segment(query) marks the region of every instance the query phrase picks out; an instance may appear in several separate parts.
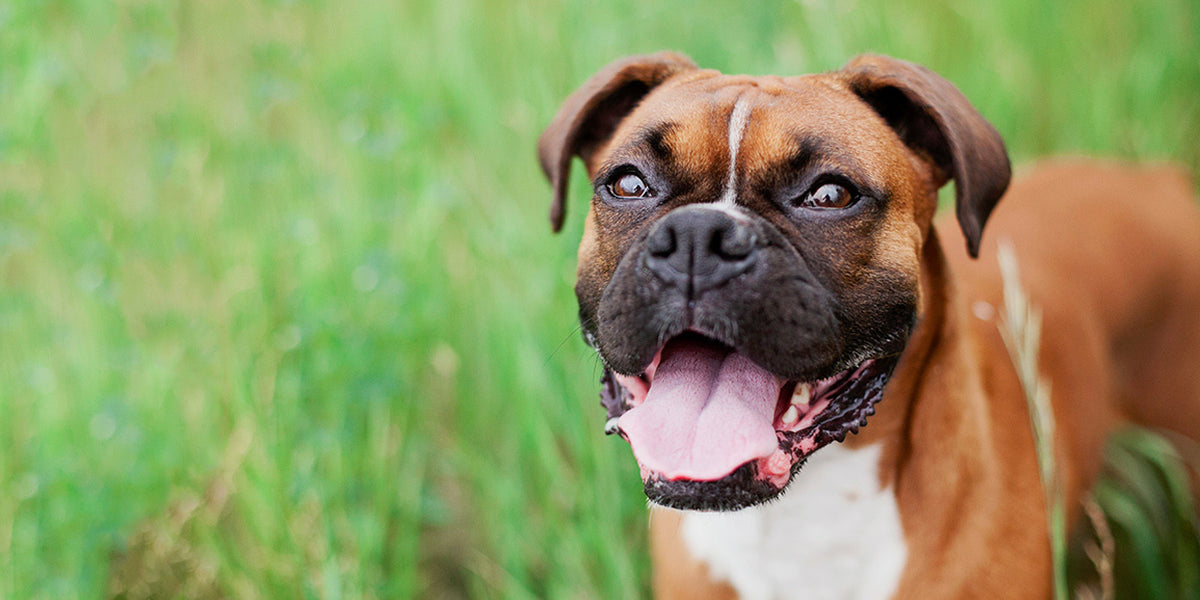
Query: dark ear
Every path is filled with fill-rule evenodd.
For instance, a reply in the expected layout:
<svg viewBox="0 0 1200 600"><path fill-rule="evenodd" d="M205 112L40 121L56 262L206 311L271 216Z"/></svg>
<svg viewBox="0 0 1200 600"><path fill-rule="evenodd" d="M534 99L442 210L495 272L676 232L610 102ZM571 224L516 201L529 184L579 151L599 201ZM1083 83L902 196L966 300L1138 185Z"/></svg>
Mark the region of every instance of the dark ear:
<svg viewBox="0 0 1200 600"><path fill-rule="evenodd" d="M1001 136L970 104L960 91L948 81L922 66L884 56L864 55L855 58L842 69L849 88L875 109L899 135L906 144L934 166L939 187L952 177L956 182L956 213L971 256L978 256L983 227L1008 185L1012 172Z"/></svg>
<svg viewBox="0 0 1200 600"><path fill-rule="evenodd" d="M610 63L594 75L567 99L538 141L538 154L542 169L554 188L554 197L550 215L553 230L557 232L562 228L565 213L565 201L572 157L578 155L587 163L592 156L614 132L620 122L650 90L677 73L693 69L697 66L686 56L670 52L661 52L655 54L629 57Z"/></svg>

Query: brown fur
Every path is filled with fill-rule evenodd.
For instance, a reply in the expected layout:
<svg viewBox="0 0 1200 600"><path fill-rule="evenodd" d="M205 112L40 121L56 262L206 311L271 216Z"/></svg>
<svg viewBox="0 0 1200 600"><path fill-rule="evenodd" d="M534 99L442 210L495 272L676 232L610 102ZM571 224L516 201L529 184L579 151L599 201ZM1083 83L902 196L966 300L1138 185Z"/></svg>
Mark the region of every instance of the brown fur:
<svg viewBox="0 0 1200 600"><path fill-rule="evenodd" d="M648 224L679 205L719 196L728 164L727 126L734 102L741 94L753 94L752 114L737 160L742 204L765 216L788 237L802 234L754 191L795 149L797 137L821 141L833 150L826 159L890 195L886 214L869 227L832 228L813 241L849 296L893 293L894 286L910 286L920 300L919 321L876 414L848 446L884 442L880 479L895 490L909 552L897 598L1028 598L1049 596L1050 560L1045 509L1025 400L994 318L986 318L985 303L998 315L1003 307L996 243L1009 240L1016 250L1024 287L1045 318L1040 353L1041 374L1049 381L1058 430L1059 463L1066 480L1066 504L1076 518L1080 499L1098 472L1105 435L1126 420L1200 439L1200 216L1187 178L1177 170L1083 161L1049 162L1021 177L991 214L1008 180L1008 165L997 135L950 85L920 67L881 57L860 58L838 73L793 78L728 76L696 70L678 54L629 59L607 70L570 100L539 145L544 166L560 191L575 137L608 140L583 153L590 176L637 151L637 136L666 123L664 141L678 176L695 183L695 190L643 216L619 212L594 199L579 254L580 299L603 288L632 239ZM708 579L704 566L689 558L678 536L678 517L657 511L651 523L656 592L660 597L728 598L733 590ZM588 118L577 115L599 89L627 89L630 81L641 81L647 96L602 122L619 124L600 134L575 131ZM949 177L958 180L957 224L943 220L933 225L936 191ZM903 95L896 110L863 102L895 102ZM888 272L887 289L871 277Z"/></svg>

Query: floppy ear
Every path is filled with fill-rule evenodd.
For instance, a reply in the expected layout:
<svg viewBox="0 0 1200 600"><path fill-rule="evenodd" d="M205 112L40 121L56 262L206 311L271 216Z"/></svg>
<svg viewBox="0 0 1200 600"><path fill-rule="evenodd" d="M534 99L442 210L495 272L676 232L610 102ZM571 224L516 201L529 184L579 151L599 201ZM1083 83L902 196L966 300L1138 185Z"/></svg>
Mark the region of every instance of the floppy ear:
<svg viewBox="0 0 1200 600"><path fill-rule="evenodd" d="M592 156L614 132L620 122L650 90L677 73L695 69L696 65L686 56L670 52L661 52L655 54L629 57L610 63L594 75L567 99L538 141L538 153L542 169L554 188L554 196L550 214L553 231L558 232L564 223L565 203L572 157L577 155L589 163Z"/></svg>
<svg viewBox="0 0 1200 600"><path fill-rule="evenodd" d="M981 116L953 84L922 66L884 56L864 55L855 58L843 68L842 73L850 89L876 110L880 115L918 155L933 165L939 187L952 177L956 183L956 214L971 256L977 259L984 225L1009 184L1011 168L1002 139L997 131Z"/></svg>

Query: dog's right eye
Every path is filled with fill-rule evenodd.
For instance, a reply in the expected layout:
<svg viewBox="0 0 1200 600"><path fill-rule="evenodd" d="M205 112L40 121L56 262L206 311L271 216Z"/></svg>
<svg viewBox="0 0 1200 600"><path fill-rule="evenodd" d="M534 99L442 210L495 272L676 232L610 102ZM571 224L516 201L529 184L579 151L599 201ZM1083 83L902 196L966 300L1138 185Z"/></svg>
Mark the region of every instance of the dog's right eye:
<svg viewBox="0 0 1200 600"><path fill-rule="evenodd" d="M636 199L652 197L653 192L646 182L639 176L633 173L627 173L618 177L608 184L609 191L614 197L624 199Z"/></svg>

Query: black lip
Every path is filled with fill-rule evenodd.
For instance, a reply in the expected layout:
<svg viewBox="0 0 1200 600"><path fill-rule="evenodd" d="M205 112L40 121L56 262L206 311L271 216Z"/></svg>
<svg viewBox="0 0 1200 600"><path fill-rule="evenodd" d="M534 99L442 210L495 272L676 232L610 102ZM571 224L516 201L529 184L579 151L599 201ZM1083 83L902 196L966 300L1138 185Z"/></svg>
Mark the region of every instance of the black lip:
<svg viewBox="0 0 1200 600"><path fill-rule="evenodd" d="M885 387L899 360L899 354L886 357L872 359L867 370L856 377L852 376L839 381L828 393L834 398L828 408L822 412L818 421L808 428L795 432L783 434L786 440L795 443L815 433L818 447L822 446L834 441L843 441L848 434L856 433L859 428L866 425L867 418L875 413L875 406L882 398Z"/></svg>
<svg viewBox="0 0 1200 600"><path fill-rule="evenodd" d="M600 381L601 385L600 395L601 405L606 411L608 420L610 421L619 417L631 408L629 392L617 382L613 371L605 367ZM617 430L606 428L606 434L615 434Z"/></svg>
<svg viewBox="0 0 1200 600"><path fill-rule="evenodd" d="M746 463L724 478L714 481L668 480L652 474L644 483L644 491L650 501L665 507L681 510L720 511L733 511L767 502L780 494L784 488L778 488L757 477L757 467L755 463ZM799 465L794 465L793 474L798 470Z"/></svg>

